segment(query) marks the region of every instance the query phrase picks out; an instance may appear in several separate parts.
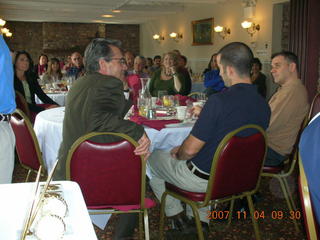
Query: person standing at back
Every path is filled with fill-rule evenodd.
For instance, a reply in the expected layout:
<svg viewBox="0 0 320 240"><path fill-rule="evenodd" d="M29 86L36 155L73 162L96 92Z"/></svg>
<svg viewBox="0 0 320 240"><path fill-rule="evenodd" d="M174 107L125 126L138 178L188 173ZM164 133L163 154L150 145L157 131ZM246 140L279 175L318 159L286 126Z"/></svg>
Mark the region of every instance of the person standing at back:
<svg viewBox="0 0 320 240"><path fill-rule="evenodd" d="M12 61L9 49L1 34L0 35L0 184L4 184L11 183L14 166L15 137L9 121L12 113L14 112L16 108L14 87L13 84L13 80L14 78Z"/></svg>
<svg viewBox="0 0 320 240"><path fill-rule="evenodd" d="M274 79L274 82L280 85L280 86L276 92L269 101L269 103L271 110L271 114L270 125L266 132L268 141L268 150L266 158L265 165L270 166L274 166L281 165L283 162L291 152L296 141L296 139L302 123L308 112L309 106L307 95L307 90L298 77L298 57L292 52L285 51L283 52L272 54L272 58L271 67L272 65L271 73Z"/></svg>

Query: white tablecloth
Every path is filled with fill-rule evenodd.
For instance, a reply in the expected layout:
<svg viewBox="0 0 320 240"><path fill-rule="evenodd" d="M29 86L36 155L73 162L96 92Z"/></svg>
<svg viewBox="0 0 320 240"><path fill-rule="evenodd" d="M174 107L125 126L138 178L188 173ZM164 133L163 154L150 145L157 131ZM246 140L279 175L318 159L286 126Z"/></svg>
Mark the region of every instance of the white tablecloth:
<svg viewBox="0 0 320 240"><path fill-rule="evenodd" d="M34 125L34 129L39 143L43 158L47 168L48 172L52 169L54 163L55 163L60 145L62 141L62 133L64 113L64 106L59 108L54 108L43 111L37 114ZM188 136L192 128L192 125L184 124L180 127L175 127L165 128L159 131L151 128L144 128L151 141L150 151L158 149L169 151L174 147L180 145L184 139ZM104 215L89 215L94 223L103 230L109 218ZM147 169L148 177L150 174Z"/></svg>
<svg viewBox="0 0 320 240"><path fill-rule="evenodd" d="M39 113L36 117L34 125L34 128L47 169L50 171L57 157L58 152L60 145L62 141L62 130L63 126L62 124L64 116L64 107L60 107L46 110ZM180 145L184 139L188 136L192 128L192 124L186 125L185 124L180 127L175 127L165 128L159 131L152 128L145 127L146 132L151 141L151 146L150 151L158 149L169 151L174 147Z"/></svg>
<svg viewBox="0 0 320 240"><path fill-rule="evenodd" d="M67 92L61 92L59 93L47 93L47 96L51 98L54 101L61 106L65 106L67 96ZM35 100L37 104L42 104L42 101L36 96L35 95Z"/></svg>
<svg viewBox="0 0 320 240"><path fill-rule="evenodd" d="M25 220L27 217L27 213L30 208L34 190L34 183L18 183L14 184L0 184L0 239L7 240L19 240ZM93 240L97 239L92 223L91 223L81 191L77 183L68 181L62 181L60 182L54 182L61 184L63 194L62 195L68 205L69 212L68 213L64 220L66 224L66 231L65 236L61 239L66 240L78 240L80 239ZM27 239L37 239L33 237Z"/></svg>

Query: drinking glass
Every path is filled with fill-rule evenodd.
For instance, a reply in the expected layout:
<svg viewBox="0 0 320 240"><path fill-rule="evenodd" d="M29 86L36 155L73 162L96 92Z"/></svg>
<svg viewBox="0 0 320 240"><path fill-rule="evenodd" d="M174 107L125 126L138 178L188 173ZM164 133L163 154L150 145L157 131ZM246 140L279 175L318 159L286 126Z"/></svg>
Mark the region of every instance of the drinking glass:
<svg viewBox="0 0 320 240"><path fill-rule="evenodd" d="M159 90L158 93L158 101L162 103L161 104L162 106L163 104L162 100L163 102L163 96L168 95L168 92L165 90Z"/></svg>
<svg viewBox="0 0 320 240"><path fill-rule="evenodd" d="M139 113L139 115L144 116L146 116L147 104L147 100L141 97L140 96L137 100L137 105Z"/></svg>
<svg viewBox="0 0 320 240"><path fill-rule="evenodd" d="M164 95L162 98L163 106L166 107L170 107L174 105L174 97L171 95Z"/></svg>

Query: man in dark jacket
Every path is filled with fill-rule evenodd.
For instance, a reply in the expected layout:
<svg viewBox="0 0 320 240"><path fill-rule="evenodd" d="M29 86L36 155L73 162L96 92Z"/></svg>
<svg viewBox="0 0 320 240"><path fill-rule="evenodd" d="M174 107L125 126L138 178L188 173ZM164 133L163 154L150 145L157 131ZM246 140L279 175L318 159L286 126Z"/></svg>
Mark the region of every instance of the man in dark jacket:
<svg viewBox="0 0 320 240"><path fill-rule="evenodd" d="M65 179L65 167L67 154L72 144L82 135L92 132L120 132L128 135L137 141L139 145L135 150L135 154L148 156L150 142L142 126L128 120L124 120L124 116L130 107L130 103L125 98L123 92L123 82L119 79L123 79L124 73L127 69L127 67L118 41L99 38L93 40L87 47L85 51L85 61L86 75L78 79L69 92L66 105L63 126L63 140L61 144L58 156L59 161L55 175L55 179ZM119 220L123 219L126 223L117 225L127 227L120 230L127 230L130 232L131 227L126 226L127 222L132 223L129 219L125 214ZM105 139L106 138L95 139L100 142L111 142L116 140L111 138Z"/></svg>

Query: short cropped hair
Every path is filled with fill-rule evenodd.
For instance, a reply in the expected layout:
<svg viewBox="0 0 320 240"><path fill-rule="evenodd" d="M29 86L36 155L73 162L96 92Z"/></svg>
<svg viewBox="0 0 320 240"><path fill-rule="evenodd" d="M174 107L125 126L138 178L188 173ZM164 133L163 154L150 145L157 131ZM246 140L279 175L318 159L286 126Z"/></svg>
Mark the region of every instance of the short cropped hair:
<svg viewBox="0 0 320 240"><path fill-rule="evenodd" d="M113 53L110 47L111 45L120 48L121 44L121 42L117 40L111 39L99 38L97 38L92 40L86 48L84 55L85 60L84 63L86 72L98 72L100 68L99 61L102 57L106 60L111 59L113 55Z"/></svg>
<svg viewBox="0 0 320 240"><path fill-rule="evenodd" d="M296 65L296 69L298 72L299 68L298 70L299 63L297 55L292 52L288 51L283 51L279 52L272 54L271 59L272 59L278 56L283 56L286 60L287 62L291 63L295 63Z"/></svg>
<svg viewBox="0 0 320 240"><path fill-rule="evenodd" d="M154 56L153 60L160 59L161 61L161 56L159 55L155 55L157 56Z"/></svg>
<svg viewBox="0 0 320 240"><path fill-rule="evenodd" d="M253 54L250 48L245 44L241 42L233 42L224 46L224 47L217 53L220 54L220 62L223 67L230 66L232 66L240 76L243 76L250 77L250 73L252 68L252 64Z"/></svg>

